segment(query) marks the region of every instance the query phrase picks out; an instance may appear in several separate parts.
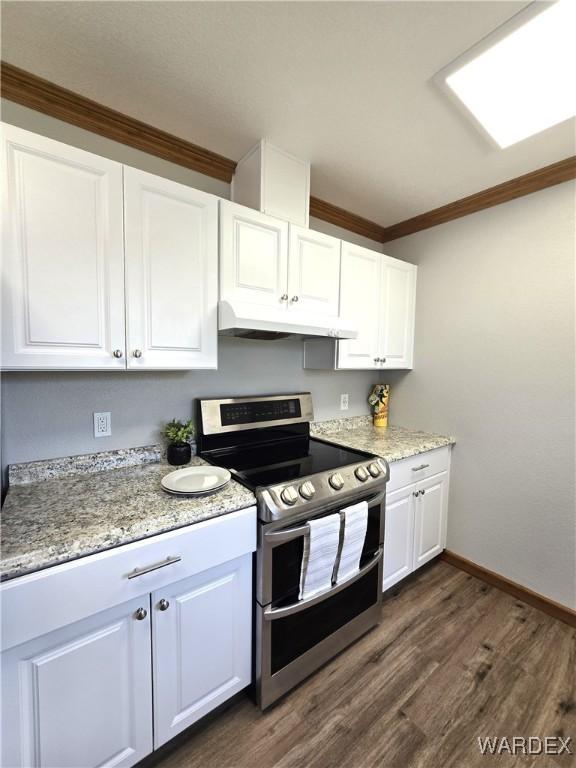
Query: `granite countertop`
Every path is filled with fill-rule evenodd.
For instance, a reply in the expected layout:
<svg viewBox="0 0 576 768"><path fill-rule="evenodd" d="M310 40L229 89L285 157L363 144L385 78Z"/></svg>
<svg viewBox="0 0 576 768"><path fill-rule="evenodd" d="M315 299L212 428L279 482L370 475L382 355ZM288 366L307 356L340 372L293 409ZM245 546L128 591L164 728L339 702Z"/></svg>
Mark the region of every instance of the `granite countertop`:
<svg viewBox="0 0 576 768"><path fill-rule="evenodd" d="M373 427L371 416L360 416L313 423L311 427L311 434L316 437L325 439L347 447L372 453L385 459L390 463L455 443L455 438L396 426L390 426L385 429Z"/></svg>
<svg viewBox="0 0 576 768"><path fill-rule="evenodd" d="M199 498L179 498L166 494L160 487L160 479L174 468L163 462L158 445L138 448L11 465L9 469L10 487L2 512L1 530L2 554L0 561L1 579L6 580L245 508L256 504L255 495L233 480L224 489L213 495ZM370 415L312 423L310 434L348 447L372 453L392 462L454 443L454 438L393 426L384 429L374 429ZM206 464L200 457L192 457L191 466Z"/></svg>
<svg viewBox="0 0 576 768"><path fill-rule="evenodd" d="M213 495L199 498L178 498L161 491L160 479L175 468L159 462L134 465L130 458L130 451L107 453L113 459L100 458L95 470L87 474L78 474L78 464L69 459L40 462L10 468L11 485L2 511L1 534L2 538L1 579L7 580L54 565L142 539L254 505L257 501L251 492L233 480L224 489ZM148 450L147 462L160 455L151 448L139 450ZM206 464L199 457L193 457L191 465ZM102 469L113 465L115 469Z"/></svg>

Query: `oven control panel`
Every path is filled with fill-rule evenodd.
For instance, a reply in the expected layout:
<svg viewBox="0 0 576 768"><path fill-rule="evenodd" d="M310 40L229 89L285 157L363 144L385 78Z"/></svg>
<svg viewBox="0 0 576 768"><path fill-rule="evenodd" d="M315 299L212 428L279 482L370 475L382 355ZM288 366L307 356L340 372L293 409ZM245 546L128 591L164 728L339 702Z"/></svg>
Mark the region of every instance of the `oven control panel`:
<svg viewBox="0 0 576 768"><path fill-rule="evenodd" d="M306 508L332 500L336 501L338 497L345 497L344 504L354 503L354 498L350 499L350 494L356 491L364 493L374 484L375 488L385 485L389 476L389 470L386 461L380 458L375 458L358 465L352 465L328 472L317 474L301 480L268 487L258 492L264 503L259 510L260 519L268 521L305 511Z"/></svg>

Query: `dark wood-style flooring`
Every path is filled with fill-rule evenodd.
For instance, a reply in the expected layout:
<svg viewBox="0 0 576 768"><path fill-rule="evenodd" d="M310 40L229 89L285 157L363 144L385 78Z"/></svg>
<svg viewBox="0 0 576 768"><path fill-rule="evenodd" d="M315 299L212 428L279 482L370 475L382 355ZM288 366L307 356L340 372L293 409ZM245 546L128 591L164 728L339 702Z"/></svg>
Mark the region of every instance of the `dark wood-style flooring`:
<svg viewBox="0 0 576 768"><path fill-rule="evenodd" d="M576 764L576 755L481 756L476 738L490 736L572 736L572 752L576 751L576 630L443 562L437 562L391 593L384 603L381 624L263 715L244 697L196 730L184 743L158 763L159 768L454 768L495 765L552 768Z"/></svg>

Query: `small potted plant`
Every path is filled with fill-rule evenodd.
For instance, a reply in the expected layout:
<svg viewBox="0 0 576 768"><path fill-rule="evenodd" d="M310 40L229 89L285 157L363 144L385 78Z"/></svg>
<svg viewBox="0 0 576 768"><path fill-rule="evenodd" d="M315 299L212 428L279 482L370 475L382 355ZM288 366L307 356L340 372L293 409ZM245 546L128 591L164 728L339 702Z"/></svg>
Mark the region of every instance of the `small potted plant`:
<svg viewBox="0 0 576 768"><path fill-rule="evenodd" d="M180 466L188 463L191 458L191 450L190 439L194 434L194 427L191 420L184 423L175 419L164 425L163 434L167 442L167 457L168 463L174 466Z"/></svg>

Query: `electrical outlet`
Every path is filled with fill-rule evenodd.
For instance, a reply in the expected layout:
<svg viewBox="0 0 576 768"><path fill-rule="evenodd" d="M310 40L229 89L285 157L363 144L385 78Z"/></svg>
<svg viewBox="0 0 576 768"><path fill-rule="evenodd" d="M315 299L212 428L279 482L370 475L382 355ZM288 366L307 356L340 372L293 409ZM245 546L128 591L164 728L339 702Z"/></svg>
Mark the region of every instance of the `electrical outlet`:
<svg viewBox="0 0 576 768"><path fill-rule="evenodd" d="M349 404L349 395L347 394L341 394L340 406L340 410L348 410Z"/></svg>
<svg viewBox="0 0 576 768"><path fill-rule="evenodd" d="M93 413L94 425L94 437L97 438L111 436L112 433L111 428L111 412L103 412L97 413Z"/></svg>

